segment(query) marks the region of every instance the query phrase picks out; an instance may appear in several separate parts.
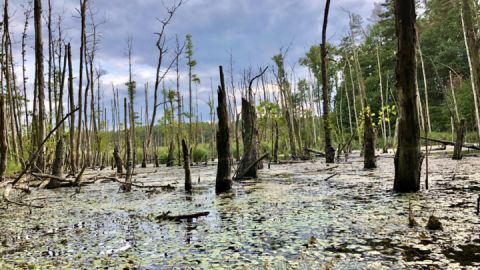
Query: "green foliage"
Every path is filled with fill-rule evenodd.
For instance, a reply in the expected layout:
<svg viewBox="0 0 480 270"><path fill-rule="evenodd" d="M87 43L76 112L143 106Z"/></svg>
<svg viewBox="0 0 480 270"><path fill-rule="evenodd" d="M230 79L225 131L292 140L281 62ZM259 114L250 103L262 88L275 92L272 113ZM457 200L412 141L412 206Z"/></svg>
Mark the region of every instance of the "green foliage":
<svg viewBox="0 0 480 270"><path fill-rule="evenodd" d="M198 145L197 147L193 148L192 153L192 161L195 162L202 162L207 161L211 154L209 150L208 149L208 145Z"/></svg>

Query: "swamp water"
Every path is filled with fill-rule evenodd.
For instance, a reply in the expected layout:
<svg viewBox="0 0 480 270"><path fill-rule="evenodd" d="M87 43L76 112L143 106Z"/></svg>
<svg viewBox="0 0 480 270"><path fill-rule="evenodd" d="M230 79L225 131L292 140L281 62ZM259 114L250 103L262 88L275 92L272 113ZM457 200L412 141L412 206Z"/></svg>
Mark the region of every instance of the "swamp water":
<svg viewBox="0 0 480 270"><path fill-rule="evenodd" d="M132 193L120 193L118 183L99 181L95 184L82 187L78 194L74 188L51 190L36 190L22 200L46 206L42 209L30 209L0 203L0 243L0 269L223 269L407 269L465 268L478 269L480 265L480 217L475 215L476 200L480 190L480 158L468 157L457 163L442 154L430 157L430 190L408 195L393 194L393 159L391 155L382 155L378 160L378 170L364 171L362 158L354 157L347 163L327 171L323 161L278 165L274 165L261 171L260 180L235 183L233 194L215 196L214 187L216 166L193 167L194 193L188 196L183 190L183 172L181 168L137 168L134 180L145 185L166 184L177 186L177 190L152 192L134 187ZM175 215L209 211L210 215L180 222L158 221L154 217L168 211ZM430 231L424 227L432 213L443 223L443 231ZM419 226L413 228L408 227L409 202ZM86 178L100 172L89 172ZM108 175L112 172L104 170L101 174Z"/></svg>

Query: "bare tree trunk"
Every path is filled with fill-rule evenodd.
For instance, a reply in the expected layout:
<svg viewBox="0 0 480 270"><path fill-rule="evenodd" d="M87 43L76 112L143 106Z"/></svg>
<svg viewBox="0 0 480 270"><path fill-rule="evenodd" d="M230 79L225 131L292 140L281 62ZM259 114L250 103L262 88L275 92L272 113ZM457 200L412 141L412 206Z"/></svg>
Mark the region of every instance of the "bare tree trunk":
<svg viewBox="0 0 480 270"><path fill-rule="evenodd" d="M169 145L167 160L166 165L168 167L173 167L174 165L174 150L175 148L173 139L172 139Z"/></svg>
<svg viewBox="0 0 480 270"><path fill-rule="evenodd" d="M42 16L42 11L41 0L35 0L34 3L35 48L35 68L36 66L35 76L36 86L38 98L38 114L37 129L35 133L36 143L37 148L44 148L42 143L45 135L45 109L44 80L43 46L42 35L42 28L41 24ZM45 164L45 156L42 149L40 153L36 162L36 167L43 171Z"/></svg>
<svg viewBox="0 0 480 270"><path fill-rule="evenodd" d="M218 163L216 179L216 193L218 194L230 191L232 187L231 172L231 167L230 140L228 122L227 101L225 89L225 83L224 78L223 69L220 65L219 69L221 82L218 91L218 104L217 113L219 121L219 127L216 135L217 137L217 145Z"/></svg>
<svg viewBox="0 0 480 270"><path fill-rule="evenodd" d="M462 148L464 143L465 133L465 121L466 120L462 119L455 125L456 133L456 137L453 155L452 158L454 160L461 160L463 157L462 152Z"/></svg>
<svg viewBox="0 0 480 270"><path fill-rule="evenodd" d="M477 135L480 140L480 123L479 100L478 93L480 93L480 61L478 52L479 48L475 35L475 31L474 26L472 20L472 14L468 0L462 0L461 16L464 38L468 61L470 73L470 77L473 94L475 110L475 115L477 130Z"/></svg>
<svg viewBox="0 0 480 270"><path fill-rule="evenodd" d="M423 159L420 149L420 138L419 119L416 100L416 74L415 69L416 65L415 57L416 41L415 26L416 22L415 5L415 0L395 0L396 31L398 39L398 45L396 71L399 111L398 142L398 146L395 158L395 172L394 191L399 192L417 192L420 188L420 182L421 166Z"/></svg>
<svg viewBox="0 0 480 270"><path fill-rule="evenodd" d="M7 121L5 110L5 97L4 93L1 93L0 96L0 182L4 180L4 175L6 171L7 165L8 144L7 139L8 134L7 133L7 128L6 119Z"/></svg>
<svg viewBox="0 0 480 270"><path fill-rule="evenodd" d="M75 148L76 150L75 143L75 114L73 113L70 118L69 130L70 148L70 162L71 172L75 174L77 170L75 159ZM69 73L68 82L69 100L70 112L75 108L74 100L73 77L72 56L71 49L71 45L69 42L66 49L67 50L68 64L68 69Z"/></svg>
<svg viewBox="0 0 480 270"><path fill-rule="evenodd" d="M424 60L423 59L423 55L418 37L418 32L417 34L417 45L418 53L420 57L421 66L422 68L422 72L424 84L424 88L425 106L425 113L426 117L425 121L428 129L429 134L431 131L431 125L429 109L428 90L427 80L426 76Z"/></svg>
<svg viewBox="0 0 480 270"><path fill-rule="evenodd" d="M122 174L123 172L123 162L121 158L119 149L118 145L115 145L114 147L114 151L113 153L116 170L116 171L118 174Z"/></svg>
<svg viewBox="0 0 480 270"><path fill-rule="evenodd" d="M387 153L388 149L388 144L387 140L386 129L385 116L383 115L384 109L384 105L383 86L383 78L381 70L381 65L380 63L379 50L377 45L376 49L377 61L379 77L379 83L381 102L381 106L382 116L381 114L382 128L383 142L384 144L383 149L383 153Z"/></svg>
<svg viewBox="0 0 480 270"><path fill-rule="evenodd" d="M273 154L274 162L277 163L278 163L278 152L279 134L278 123L279 122L275 121L275 137L274 141Z"/></svg>
<svg viewBox="0 0 480 270"><path fill-rule="evenodd" d="M190 166L189 149L184 139L182 141L182 147L184 164L185 176L185 189L187 192L191 192L192 190L192 184L191 175Z"/></svg>
<svg viewBox="0 0 480 270"><path fill-rule="evenodd" d="M131 138L129 132L127 128L128 122L127 114L128 111L127 98L124 98L124 112L125 134L126 156L126 172L125 185L121 188L126 192L131 192L132 174L133 174L132 169L132 159Z"/></svg>
<svg viewBox="0 0 480 270"><path fill-rule="evenodd" d="M325 8L323 25L322 32L321 54L322 66L321 65L322 73L322 85L323 113L325 149L326 163L334 163L335 155L335 150L332 146L331 135L331 130L329 117L330 113L330 92L328 83L327 70L327 50L326 46L328 17L330 5L330 0L327 0Z"/></svg>
<svg viewBox="0 0 480 270"><path fill-rule="evenodd" d="M27 36L28 24L31 14L31 8L29 7L28 6L24 12L24 16L25 20L24 25L22 36L22 66L23 88L23 98L25 113L25 121L27 130L29 130L28 104L27 93L27 86L26 65L26 44Z"/></svg>
<svg viewBox="0 0 480 270"><path fill-rule="evenodd" d="M83 73L84 62L86 35L86 14L87 0L80 0L81 31L80 49L79 56L79 76L78 97L78 101L77 99L79 109L78 116L79 114L77 125L78 130L77 131L77 138L75 156L75 167L78 167L80 164L80 144L82 144L82 123L83 125L82 118L82 104Z"/></svg>
<svg viewBox="0 0 480 270"><path fill-rule="evenodd" d="M364 149L364 168L367 169L371 169L376 168L375 145L374 140L375 142L375 137L374 130L372 124L370 115L371 113L370 108L367 106L364 110L364 119L365 123L364 128L364 142L365 140Z"/></svg>

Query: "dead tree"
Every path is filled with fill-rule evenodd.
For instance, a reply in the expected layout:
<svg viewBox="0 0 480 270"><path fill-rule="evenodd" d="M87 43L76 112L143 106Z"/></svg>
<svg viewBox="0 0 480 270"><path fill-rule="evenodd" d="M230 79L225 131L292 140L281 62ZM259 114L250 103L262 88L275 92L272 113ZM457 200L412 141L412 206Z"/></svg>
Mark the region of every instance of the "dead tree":
<svg viewBox="0 0 480 270"><path fill-rule="evenodd" d="M123 162L121 158L118 145L116 144L114 147L114 151L113 153L116 170L117 174L123 174Z"/></svg>
<svg viewBox="0 0 480 270"><path fill-rule="evenodd" d="M38 105L38 113L35 133L34 136L36 140L35 144L38 149L42 148L41 152L43 152L43 146L42 142L44 138L45 134L45 113L44 76L43 50L42 29L42 11L41 0L34 0L34 18L35 40L35 82ZM36 167L43 171L45 163L45 155L40 154L36 162Z"/></svg>
<svg viewBox="0 0 480 270"><path fill-rule="evenodd" d="M224 75L222 66L219 67L220 77L220 85L218 88L218 103L217 112L219 123L219 127L216 135L217 137L217 147L218 163L216 179L216 193L218 194L230 191L232 187L231 172L231 167L230 138L228 122L227 101L225 87Z"/></svg>
<svg viewBox="0 0 480 270"><path fill-rule="evenodd" d="M367 169L371 169L376 168L375 146L374 142L375 140L375 136L371 118L370 114L371 114L370 108L371 107L367 106L364 111L364 143L364 168Z"/></svg>
<svg viewBox="0 0 480 270"><path fill-rule="evenodd" d="M190 164L189 149L185 140L183 138L182 140L182 148L184 164L185 176L185 189L187 192L191 192L192 190L192 184L191 175Z"/></svg>
<svg viewBox="0 0 480 270"><path fill-rule="evenodd" d="M68 84L69 104L69 108L71 112L75 107L74 100L73 77L72 55L71 50L71 45L69 42L66 48L67 52L68 64ZM75 114L71 114L70 118L69 129L70 129L69 134L70 154L69 152L70 162L70 168L72 173L76 173L75 152Z"/></svg>
<svg viewBox="0 0 480 270"><path fill-rule="evenodd" d="M420 188L420 183L421 165L423 161L423 156L420 150L420 134L419 119L416 100L416 73L415 69L416 65L415 53L416 47L416 31L415 26L416 22L415 5L415 0L395 0L396 33L398 40L396 71L396 77L398 93L399 114L398 139L398 145L394 163L395 165L395 172L394 191L399 192L417 192Z"/></svg>
<svg viewBox="0 0 480 270"><path fill-rule="evenodd" d="M323 92L322 90L323 107L323 115L325 142L325 151L326 163L334 163L335 159L335 150L332 146L331 135L331 130L329 117L330 111L330 92L328 84L327 69L327 49L326 38L328 21L328 17L330 5L330 0L327 0L325 8L323 25L322 32L321 57L322 82Z"/></svg>
<svg viewBox="0 0 480 270"><path fill-rule="evenodd" d="M175 148L173 140L172 140L169 145L168 152L167 160L166 165L168 167L173 167L174 165L174 150Z"/></svg>
<svg viewBox="0 0 480 270"><path fill-rule="evenodd" d="M132 183L132 171L133 167L132 154L132 148L131 139L132 139L127 128L128 124L127 111L128 106L127 105L127 98L124 98L124 120L125 134L126 156L126 174L125 183L122 187L122 188L125 192L129 192L131 191Z"/></svg>
<svg viewBox="0 0 480 270"><path fill-rule="evenodd" d="M151 144L152 140L153 129L156 119L157 109L160 104L158 104L158 93L161 83L165 78L169 71L172 67L177 59L178 59L178 55L172 59L166 68L162 72L162 65L164 61L164 58L167 52L166 41L166 28L172 19L176 11L182 4L184 0L179 0L179 2L176 2L171 8L167 8L167 12L168 14L166 18L162 20L160 20L161 26L160 32L156 33L158 37L156 42L156 46L158 50L158 55L156 71L155 75L154 96L152 116L149 125L147 129L148 136L146 142L147 148L149 148ZM179 53L178 51L175 53Z"/></svg>
<svg viewBox="0 0 480 270"><path fill-rule="evenodd" d="M253 78L249 81L247 97L242 99L242 134L244 149L243 156L238 166L236 174L234 178L236 179L247 178L258 178L258 166L251 166L257 159L257 136L258 132L255 126L256 120L256 113L255 104L252 87L254 81L262 76L267 71L268 67L267 67L258 75Z"/></svg>
<svg viewBox="0 0 480 270"><path fill-rule="evenodd" d="M80 145L82 141L82 123L83 125L82 118L82 99L83 75L84 59L86 48L85 49L86 43L86 16L87 0L80 0L81 31L80 49L79 56L79 77L78 94L78 98L77 100L79 109L77 127L78 128L77 135L76 147L75 156L75 164L77 168L80 163Z"/></svg>

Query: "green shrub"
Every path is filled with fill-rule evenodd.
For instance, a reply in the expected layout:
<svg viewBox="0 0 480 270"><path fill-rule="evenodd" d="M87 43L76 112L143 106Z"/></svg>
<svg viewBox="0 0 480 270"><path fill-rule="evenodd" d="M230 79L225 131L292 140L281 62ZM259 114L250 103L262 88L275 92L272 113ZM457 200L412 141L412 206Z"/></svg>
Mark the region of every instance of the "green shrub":
<svg viewBox="0 0 480 270"><path fill-rule="evenodd" d="M210 151L204 146L198 146L192 150L192 156L193 162L202 162L208 159L210 155Z"/></svg>

